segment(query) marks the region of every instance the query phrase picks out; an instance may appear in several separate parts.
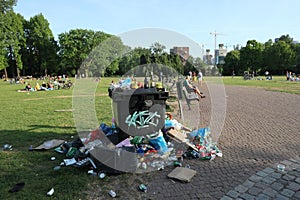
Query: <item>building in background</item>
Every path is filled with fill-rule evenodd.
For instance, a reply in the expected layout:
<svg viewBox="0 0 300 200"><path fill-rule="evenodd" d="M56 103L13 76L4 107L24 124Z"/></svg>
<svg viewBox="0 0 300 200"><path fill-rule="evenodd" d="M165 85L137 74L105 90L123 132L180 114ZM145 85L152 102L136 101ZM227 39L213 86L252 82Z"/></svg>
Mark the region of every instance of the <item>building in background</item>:
<svg viewBox="0 0 300 200"><path fill-rule="evenodd" d="M203 54L203 62L208 65L213 65L214 61L213 59L213 55L210 54L210 49L206 49L206 52L204 56Z"/></svg>
<svg viewBox="0 0 300 200"><path fill-rule="evenodd" d="M189 47L172 47L174 48L170 49L170 53L177 55L179 55L182 59L186 60L188 59L190 55L189 54Z"/></svg>
<svg viewBox="0 0 300 200"><path fill-rule="evenodd" d="M215 59L215 64L223 64L225 63L224 59L227 54L227 50L228 49L224 48L224 44L219 44L219 49L216 49L215 52L215 57L216 61Z"/></svg>

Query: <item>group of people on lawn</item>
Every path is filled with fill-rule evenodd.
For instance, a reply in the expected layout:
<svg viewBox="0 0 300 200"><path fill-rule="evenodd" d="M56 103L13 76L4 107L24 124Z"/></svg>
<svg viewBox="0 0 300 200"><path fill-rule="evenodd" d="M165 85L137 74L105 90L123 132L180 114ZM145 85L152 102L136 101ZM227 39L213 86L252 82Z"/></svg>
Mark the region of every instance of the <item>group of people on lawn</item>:
<svg viewBox="0 0 300 200"><path fill-rule="evenodd" d="M18 90L18 92L22 92L37 91L47 91L57 89L59 89L64 86L63 85L67 83L70 84L69 82L70 82L69 78L67 76L63 76L63 78L60 76L56 77L46 77L49 79L47 83L44 80L41 85L37 82L36 83L34 87L28 82L29 83L24 82L26 85L24 89Z"/></svg>
<svg viewBox="0 0 300 200"><path fill-rule="evenodd" d="M45 83L44 81L41 85L37 82L35 86L36 87L32 87L30 83L27 83L24 89L20 90L17 91L19 92L23 92L38 91L42 91L53 90L54 88L53 84L52 84L49 82Z"/></svg>
<svg viewBox="0 0 300 200"><path fill-rule="evenodd" d="M297 77L295 73L293 73L290 71L291 72L287 71L286 73L286 77L287 81L300 81L300 75Z"/></svg>

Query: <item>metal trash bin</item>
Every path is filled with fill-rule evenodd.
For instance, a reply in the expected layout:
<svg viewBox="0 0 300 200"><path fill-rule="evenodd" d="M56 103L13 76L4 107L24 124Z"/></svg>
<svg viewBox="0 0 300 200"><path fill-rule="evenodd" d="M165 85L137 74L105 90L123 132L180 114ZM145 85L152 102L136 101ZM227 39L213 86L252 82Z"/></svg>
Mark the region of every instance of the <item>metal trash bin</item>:
<svg viewBox="0 0 300 200"><path fill-rule="evenodd" d="M92 158L95 160L95 164L99 170L100 168L102 172L114 174L120 174L126 172L136 172L137 168L137 163L138 163L135 151L135 147L124 147L112 149L102 146L96 146L90 153Z"/></svg>
<svg viewBox="0 0 300 200"><path fill-rule="evenodd" d="M134 136L142 136L155 133L164 127L165 118L166 102L169 96L169 93L163 89L158 89L154 87L152 88L126 89L117 88L113 90L112 97L113 104L112 102L113 111L116 127L123 132L129 135Z"/></svg>

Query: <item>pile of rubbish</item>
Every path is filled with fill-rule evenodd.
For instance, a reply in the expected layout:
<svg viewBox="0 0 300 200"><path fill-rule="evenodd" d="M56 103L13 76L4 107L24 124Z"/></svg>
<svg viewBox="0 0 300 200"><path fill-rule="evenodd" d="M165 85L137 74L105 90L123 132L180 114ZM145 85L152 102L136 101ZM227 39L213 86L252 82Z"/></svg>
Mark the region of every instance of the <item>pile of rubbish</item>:
<svg viewBox="0 0 300 200"><path fill-rule="evenodd" d="M111 127L103 123L97 129L86 134L86 137L79 138L69 142L62 140L53 140L47 141L35 148L30 147L30 150L40 150L54 148L54 151L65 155L65 159L54 169L57 170L64 166L69 166L80 167L90 165L91 167L88 173L101 176L105 173L140 172L149 172L155 170L161 170L168 166L181 167L183 159L213 160L217 157L222 157L222 153L215 142L212 141L209 127L201 128L197 130L192 130L184 126L174 119L171 119L168 112L165 119L165 125L164 129L150 135L142 136L129 136L117 144L113 144L109 138L117 137L121 132L115 128L113 123ZM116 166L112 166L108 163L103 162L102 157L107 160L111 159L115 163L118 158L117 165L123 165L125 168L112 169ZM105 154L106 151L114 153L111 154ZM102 156L99 160L97 155ZM121 152L126 152L125 154Z"/></svg>
<svg viewBox="0 0 300 200"><path fill-rule="evenodd" d="M103 123L95 130L90 132L84 137L72 142L64 143L54 150L58 152L66 154L65 165L72 165L78 167L90 163L93 167L95 171L108 172L118 172L122 171L127 172L143 172L147 171L160 170L167 166L182 166L181 161L185 158L189 159L212 160L218 157L222 157L222 153L215 142L212 141L209 127L201 128L197 130L192 130L182 125L176 120L168 118L171 115L166 115L165 124L164 129L145 136L129 136L117 144L114 144L108 139L117 137L123 132L117 129L113 123L109 126ZM118 169L114 171L111 169L116 166L110 166L110 162L106 163L101 163L104 156L115 161L116 159L123 160L121 152L125 151L129 153L125 155L126 164L124 162L124 170ZM105 151L112 152L111 154L101 154ZM97 156L99 153L101 157L100 162Z"/></svg>

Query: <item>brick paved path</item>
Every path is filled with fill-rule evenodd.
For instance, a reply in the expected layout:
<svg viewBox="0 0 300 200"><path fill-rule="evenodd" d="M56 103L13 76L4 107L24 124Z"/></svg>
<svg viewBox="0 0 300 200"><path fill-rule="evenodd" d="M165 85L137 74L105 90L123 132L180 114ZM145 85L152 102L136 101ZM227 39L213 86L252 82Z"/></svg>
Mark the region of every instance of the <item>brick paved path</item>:
<svg viewBox="0 0 300 200"><path fill-rule="evenodd" d="M218 142L218 147L223 151L223 158L217 158L211 162L198 160L184 160L184 165L189 164L197 173L190 183L185 183L173 182L165 176L174 168L169 167L162 171L151 173L151 178L148 183L148 192L146 195L148 199L219 199L258 172L279 162L300 155L300 95L296 95L269 91L252 87L226 86L227 106L225 125ZM210 118L210 100L207 88L203 88L207 98L201 100L200 105L201 115L195 112L195 117L201 117L201 124L206 126Z"/></svg>
<svg viewBox="0 0 300 200"><path fill-rule="evenodd" d="M276 165L272 167L268 167L258 172L250 177L242 184L236 187L221 198L221 200L242 199L258 199L256 200L280 199L284 200L289 199L300 199L300 157L298 156L292 159L285 160ZM286 168L278 168L278 165L282 165Z"/></svg>

